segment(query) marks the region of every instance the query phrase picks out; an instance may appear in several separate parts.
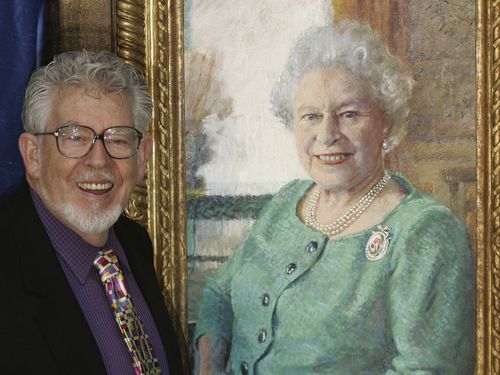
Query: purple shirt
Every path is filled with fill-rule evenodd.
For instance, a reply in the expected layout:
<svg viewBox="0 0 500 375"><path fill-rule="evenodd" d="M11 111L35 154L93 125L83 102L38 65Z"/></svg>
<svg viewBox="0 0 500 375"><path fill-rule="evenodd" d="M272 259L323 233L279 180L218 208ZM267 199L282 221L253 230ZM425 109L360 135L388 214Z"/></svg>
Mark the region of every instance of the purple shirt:
<svg viewBox="0 0 500 375"><path fill-rule="evenodd" d="M107 373L111 375L135 375L132 365L132 360L120 331L115 320L111 307L98 273L93 263L98 251L102 249L91 245L86 242L52 215L35 192L31 191L32 198L36 209L54 248L58 259L95 339L103 360ZM148 306L129 267L128 261L122 248L112 229L110 229L106 247L111 247L118 258L133 304L143 323L145 331L149 336L155 353L159 360L162 374L169 374L167 360L160 336Z"/></svg>

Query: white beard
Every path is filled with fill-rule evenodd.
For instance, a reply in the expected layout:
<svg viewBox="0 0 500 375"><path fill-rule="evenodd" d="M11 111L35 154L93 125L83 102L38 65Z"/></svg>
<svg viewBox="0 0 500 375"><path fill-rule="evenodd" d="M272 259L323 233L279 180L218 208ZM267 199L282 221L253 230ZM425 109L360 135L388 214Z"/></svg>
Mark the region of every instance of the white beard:
<svg viewBox="0 0 500 375"><path fill-rule="evenodd" d="M51 199L49 194L41 182L39 186L40 192L40 196L46 207L50 207L72 226L82 233L97 234L107 231L119 218L125 208L118 204L106 211L101 210L99 203L95 202L89 207L84 209L78 207L71 203L66 203L54 204Z"/></svg>
<svg viewBox="0 0 500 375"><path fill-rule="evenodd" d="M98 203L93 203L89 209L83 210L74 206L70 203L65 203L54 206L54 209L68 222L82 233L96 234L106 232L118 219L123 211L122 207L118 205L106 211L102 212Z"/></svg>

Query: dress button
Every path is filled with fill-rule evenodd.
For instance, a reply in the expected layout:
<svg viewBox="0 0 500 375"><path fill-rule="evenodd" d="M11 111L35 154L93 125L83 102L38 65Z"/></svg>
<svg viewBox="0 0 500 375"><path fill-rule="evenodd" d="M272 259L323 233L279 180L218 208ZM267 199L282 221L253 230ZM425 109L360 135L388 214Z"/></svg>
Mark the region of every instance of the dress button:
<svg viewBox="0 0 500 375"><path fill-rule="evenodd" d="M264 293L266 294L263 294L262 299L262 305L264 306L268 306L270 301L270 297L268 293Z"/></svg>
<svg viewBox="0 0 500 375"><path fill-rule="evenodd" d="M243 375L247 375L248 373L249 367L247 362L241 362L240 368Z"/></svg>
<svg viewBox="0 0 500 375"><path fill-rule="evenodd" d="M265 329L261 329L259 330L258 339L259 343L264 343L266 341L267 337L267 331Z"/></svg>
<svg viewBox="0 0 500 375"><path fill-rule="evenodd" d="M308 243L306 247L306 251L310 253L316 251L318 247L318 243L316 241L312 241Z"/></svg>
<svg viewBox="0 0 500 375"><path fill-rule="evenodd" d="M295 263L290 263L286 268L285 273L288 275L292 274L296 269L297 267Z"/></svg>

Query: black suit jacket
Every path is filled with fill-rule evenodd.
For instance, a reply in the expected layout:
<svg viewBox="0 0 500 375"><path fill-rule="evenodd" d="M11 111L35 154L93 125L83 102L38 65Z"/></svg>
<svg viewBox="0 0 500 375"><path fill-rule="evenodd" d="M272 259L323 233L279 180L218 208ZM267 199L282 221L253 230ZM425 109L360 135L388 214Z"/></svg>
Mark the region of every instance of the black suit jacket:
<svg viewBox="0 0 500 375"><path fill-rule="evenodd" d="M0 374L106 374L99 350L89 327L61 267L42 223L32 202L28 187L26 186L16 194L0 204ZM114 226L115 232L126 254L130 267L156 322L168 358L171 374L182 374L181 359L178 341L164 305L153 267L152 246L146 231L136 223L122 216Z"/></svg>

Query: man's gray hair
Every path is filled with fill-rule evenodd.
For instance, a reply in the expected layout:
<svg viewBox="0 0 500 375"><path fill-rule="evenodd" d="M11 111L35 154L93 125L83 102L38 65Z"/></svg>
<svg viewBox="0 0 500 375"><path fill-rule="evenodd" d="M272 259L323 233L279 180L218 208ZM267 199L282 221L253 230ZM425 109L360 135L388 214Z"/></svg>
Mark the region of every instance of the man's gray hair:
<svg viewBox="0 0 500 375"><path fill-rule="evenodd" d="M50 120L52 109L52 93L56 90L69 86L76 86L89 87L93 89L103 90L108 93L119 93L127 95L130 100L134 127L143 133L147 132L152 112L152 101L143 75L120 58L108 51L94 52L82 50L62 53L54 57L53 61L33 73L28 84L25 95L22 115L22 119L25 131L32 133L44 132Z"/></svg>
<svg viewBox="0 0 500 375"><path fill-rule="evenodd" d="M389 52L387 46L369 26L352 21L342 21L338 24L308 29L298 40L290 52L287 64L279 80L275 83L271 95L272 110L276 116L280 118L288 128L292 128L293 122L293 105L299 81L305 74L316 69L343 68L347 69L357 76L371 88L371 94L378 104L383 112L392 123L391 132L387 141L391 148L405 137L409 110L409 101L413 84L413 80L410 73L404 65Z"/></svg>

